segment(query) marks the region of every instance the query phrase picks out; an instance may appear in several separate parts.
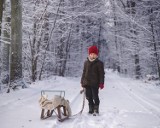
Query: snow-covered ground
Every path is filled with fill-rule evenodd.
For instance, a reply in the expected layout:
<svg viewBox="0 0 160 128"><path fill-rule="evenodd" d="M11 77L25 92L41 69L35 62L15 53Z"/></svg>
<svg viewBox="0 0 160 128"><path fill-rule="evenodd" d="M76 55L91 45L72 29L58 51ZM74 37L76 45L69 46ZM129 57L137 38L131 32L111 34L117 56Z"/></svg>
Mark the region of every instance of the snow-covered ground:
<svg viewBox="0 0 160 128"><path fill-rule="evenodd" d="M160 87L155 86L128 78L124 78L110 71L106 71L105 85L104 89L99 91L100 99L100 115L95 117L87 114L88 110L88 105L86 100L84 111L83 110L83 114L67 120L62 123L57 121L56 117L53 115L52 117L45 120L41 120L40 117L41 110L38 101L41 95L41 90L65 90L65 98L69 100L71 105L72 113L74 114L80 111L82 106L82 102L83 96L79 92L81 88L80 85L80 78L70 78L54 77L47 80L37 82L31 85L30 88L24 89L17 91L12 92L8 94L0 94L0 127L3 128L160 128ZM56 94L50 93L50 96Z"/></svg>

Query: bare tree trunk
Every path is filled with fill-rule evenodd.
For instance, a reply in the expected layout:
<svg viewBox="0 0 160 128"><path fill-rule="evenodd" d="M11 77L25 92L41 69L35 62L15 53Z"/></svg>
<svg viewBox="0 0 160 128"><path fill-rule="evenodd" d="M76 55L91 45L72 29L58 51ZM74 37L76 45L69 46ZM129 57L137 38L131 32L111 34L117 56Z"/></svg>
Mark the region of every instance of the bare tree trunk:
<svg viewBox="0 0 160 128"><path fill-rule="evenodd" d="M2 72L1 77L3 85L4 84L8 84L9 82L9 60L10 56L9 58L10 46L10 19L11 21L10 14L10 2L8 2L4 0L3 7L3 15L2 22L4 22L2 27L3 29L2 33L1 34L3 38L1 39L3 40L2 47L2 70L1 70Z"/></svg>
<svg viewBox="0 0 160 128"><path fill-rule="evenodd" d="M152 38L154 50L154 54L157 66L159 79L160 79L160 66L158 53L157 49L157 45L155 39L155 35L153 21L151 24ZM153 11L151 8L151 13L153 13Z"/></svg>
<svg viewBox="0 0 160 128"><path fill-rule="evenodd" d="M33 30L34 28L34 33L33 42L34 43L30 44L31 50L31 57L32 55L31 60L31 72L32 76L30 77L32 77L32 81L35 82L37 75L37 59L36 58L38 57L35 57L36 51L36 45L35 47L36 41L36 31L37 29L36 22L35 21L34 26Z"/></svg>
<svg viewBox="0 0 160 128"><path fill-rule="evenodd" d="M135 77L136 79L140 79L141 75L141 70L139 56L139 44L137 43L140 43L136 41L136 37L131 37L131 38L133 41L132 42L134 47L135 45L135 52L134 56L135 66ZM127 2L127 6L130 8L129 13L132 17L134 17L136 13L136 8L135 10L136 4L137 3L133 0L128 0ZM136 26L135 25L131 25L133 26L129 26L135 30L131 30L130 32L134 34L136 36L137 36Z"/></svg>
<svg viewBox="0 0 160 128"><path fill-rule="evenodd" d="M140 79L141 74L140 70L139 59L139 55L137 54L135 54L134 58L135 56L135 71L136 77L134 78L139 79Z"/></svg>
<svg viewBox="0 0 160 128"><path fill-rule="evenodd" d="M116 11L115 4L115 0L113 0L113 7L114 13L113 11L114 15L114 21L115 31L114 36L115 34L115 42L116 54L116 58L117 58L115 63L115 67L118 72L120 72L120 62L119 57L118 44L117 31L117 26L118 28L117 21Z"/></svg>
<svg viewBox="0 0 160 128"><path fill-rule="evenodd" d="M1 41L1 36L2 26L2 22L3 12L4 0L0 0L0 39ZM1 49L2 45L0 40L0 55L1 53L0 58L0 78L1 78L2 72L2 64L1 66L2 62L2 58ZM1 79L0 80L0 84L1 84ZM0 85L0 90L1 90L1 86Z"/></svg>
<svg viewBox="0 0 160 128"><path fill-rule="evenodd" d="M1 26L3 14L3 12L4 0L0 0L0 37L1 35L1 27L3 26Z"/></svg>
<svg viewBox="0 0 160 128"><path fill-rule="evenodd" d="M21 82L22 82L22 5L21 0L11 0L11 54L10 71L10 79L11 85L13 85L15 87L20 84L18 83Z"/></svg>
<svg viewBox="0 0 160 128"><path fill-rule="evenodd" d="M4 84L8 84L9 80L9 66L10 52L10 30L8 28L4 28L3 35L5 43L3 43L2 56L2 80ZM9 24L11 19L9 19L11 18L7 16L5 19L5 21L8 25Z"/></svg>

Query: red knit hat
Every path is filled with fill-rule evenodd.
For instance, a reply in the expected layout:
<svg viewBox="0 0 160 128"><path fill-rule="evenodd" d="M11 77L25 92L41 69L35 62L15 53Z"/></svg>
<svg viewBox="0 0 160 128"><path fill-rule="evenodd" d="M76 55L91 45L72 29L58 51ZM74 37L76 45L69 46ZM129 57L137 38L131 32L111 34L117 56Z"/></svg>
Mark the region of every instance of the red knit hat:
<svg viewBox="0 0 160 128"><path fill-rule="evenodd" d="M97 55L98 55L98 50L97 46L91 46L90 48L89 46L88 52L89 54L94 53Z"/></svg>

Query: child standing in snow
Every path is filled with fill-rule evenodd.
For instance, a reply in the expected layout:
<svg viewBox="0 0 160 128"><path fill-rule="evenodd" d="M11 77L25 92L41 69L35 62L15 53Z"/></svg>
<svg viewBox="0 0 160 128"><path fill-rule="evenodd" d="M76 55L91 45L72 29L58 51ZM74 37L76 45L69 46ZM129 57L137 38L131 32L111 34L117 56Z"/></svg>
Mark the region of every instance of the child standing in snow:
<svg viewBox="0 0 160 128"><path fill-rule="evenodd" d="M84 64L83 75L82 73L81 82L81 86L86 89L86 99L88 100L89 108L89 113L91 114L96 113L94 114L99 114L99 106L100 102L98 92L99 94L99 88L102 89L104 88L104 67L103 62L98 59L98 48L95 46L90 46L88 50L89 55L87 59Z"/></svg>

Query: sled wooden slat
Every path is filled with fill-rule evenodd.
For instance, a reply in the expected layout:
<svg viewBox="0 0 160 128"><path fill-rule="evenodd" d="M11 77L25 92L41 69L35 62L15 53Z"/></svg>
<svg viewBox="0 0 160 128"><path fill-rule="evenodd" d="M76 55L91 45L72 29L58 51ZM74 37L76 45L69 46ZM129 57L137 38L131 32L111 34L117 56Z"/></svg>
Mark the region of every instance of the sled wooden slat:
<svg viewBox="0 0 160 128"><path fill-rule="evenodd" d="M48 118L52 116L53 112L53 111L57 110L57 113L55 112L56 115L58 120L61 122L63 122L66 118L67 120L69 116L66 114L66 110L65 106L60 105L54 110L47 110L45 113L45 109L42 109L41 114L41 119L43 119L43 120ZM63 115L65 117L62 117L62 113ZM62 111L63 109L63 113ZM61 110L61 108L62 108L62 109Z"/></svg>

